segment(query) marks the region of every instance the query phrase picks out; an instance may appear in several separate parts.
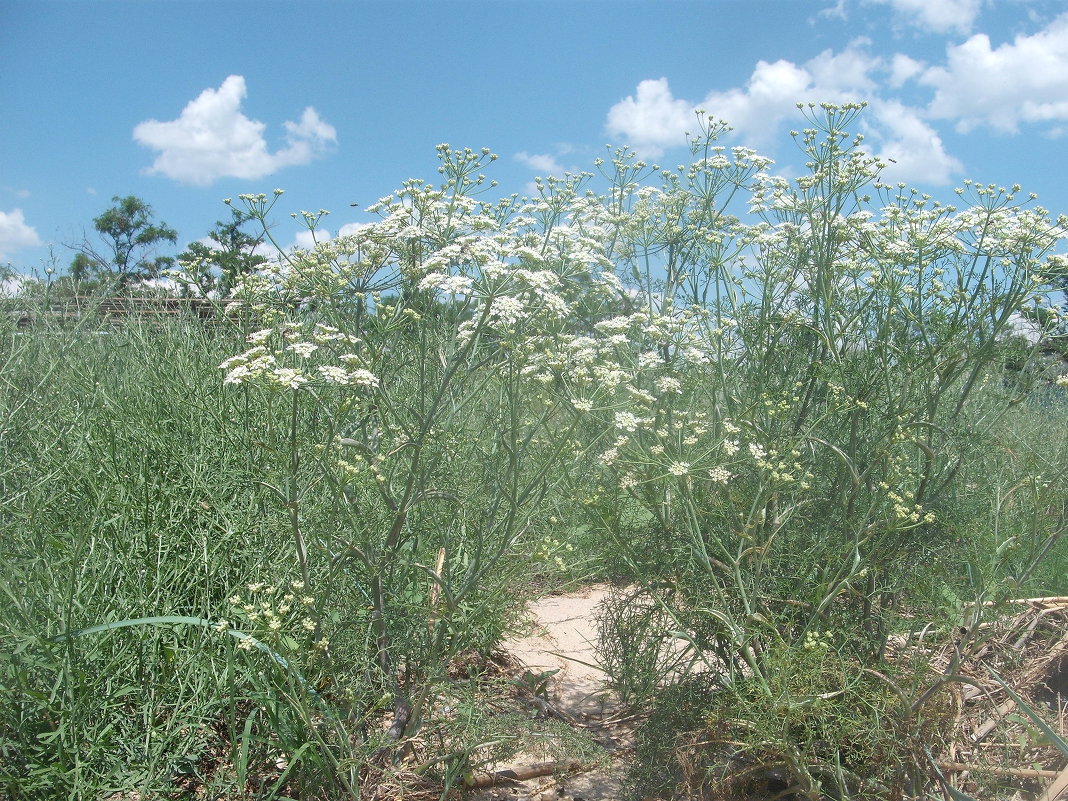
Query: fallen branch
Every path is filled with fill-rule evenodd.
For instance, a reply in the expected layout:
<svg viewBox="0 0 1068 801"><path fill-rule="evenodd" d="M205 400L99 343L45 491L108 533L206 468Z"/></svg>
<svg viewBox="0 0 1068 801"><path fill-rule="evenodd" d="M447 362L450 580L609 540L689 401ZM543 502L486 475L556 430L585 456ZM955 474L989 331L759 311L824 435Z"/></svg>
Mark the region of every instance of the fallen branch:
<svg viewBox="0 0 1068 801"><path fill-rule="evenodd" d="M972 736L973 743L978 743L990 733L1004 718L1008 714L1017 706L1014 700L1008 700L996 708L994 715L981 725Z"/></svg>
<svg viewBox="0 0 1068 801"><path fill-rule="evenodd" d="M1068 767L1065 767L1037 800L1038 801L1059 801L1064 798L1064 794L1068 788Z"/></svg>
<svg viewBox="0 0 1068 801"><path fill-rule="evenodd" d="M1068 606L1068 596L1053 596L1049 597L1044 597L1013 599L1001 601L985 601L978 605L986 607L991 607L1001 605L1024 605L1043 606L1047 605ZM977 606L976 602L967 602L962 605L966 608Z"/></svg>
<svg viewBox="0 0 1068 801"><path fill-rule="evenodd" d="M937 767L943 771L959 773L964 772L973 772L1024 778L1040 778L1044 779L1057 778L1061 775L1061 771L1021 768L1008 768L989 766L972 765L964 763L937 761Z"/></svg>
<svg viewBox="0 0 1068 801"><path fill-rule="evenodd" d="M465 788L474 789L492 787L501 784L525 781L531 779L558 773L571 773L584 772L592 769L594 765L586 765L576 760L572 760L565 762L543 762L519 768L476 774L465 780Z"/></svg>

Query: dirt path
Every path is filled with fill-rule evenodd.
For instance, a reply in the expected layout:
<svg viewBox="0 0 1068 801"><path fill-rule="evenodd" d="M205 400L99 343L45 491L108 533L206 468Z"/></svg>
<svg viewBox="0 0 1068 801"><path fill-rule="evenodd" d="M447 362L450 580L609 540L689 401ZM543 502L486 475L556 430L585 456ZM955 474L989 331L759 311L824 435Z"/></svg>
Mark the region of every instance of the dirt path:
<svg viewBox="0 0 1068 801"><path fill-rule="evenodd" d="M548 698L553 707L573 719L580 726L590 727L591 732L609 748L625 745L629 732L621 727L599 725L621 714L604 684L605 674L596 667L595 641L597 636L596 607L609 593L609 585L592 585L572 593L544 597L530 606L531 630L526 636L505 641L504 648L534 674L552 670L558 671L549 681ZM621 765L615 762L607 768L576 774L559 781L549 777L484 790L469 797L475 801L617 801L621 796ZM497 769L522 766L518 763Z"/></svg>

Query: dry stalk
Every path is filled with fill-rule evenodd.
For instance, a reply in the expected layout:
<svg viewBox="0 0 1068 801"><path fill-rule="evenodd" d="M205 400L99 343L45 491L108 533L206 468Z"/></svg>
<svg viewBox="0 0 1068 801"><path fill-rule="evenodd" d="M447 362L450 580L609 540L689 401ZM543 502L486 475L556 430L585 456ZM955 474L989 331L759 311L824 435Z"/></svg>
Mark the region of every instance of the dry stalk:
<svg viewBox="0 0 1068 801"><path fill-rule="evenodd" d="M473 789L486 788L503 784L519 782L559 773L579 773L594 769L592 765L585 765L575 759L563 762L542 762L518 768L495 771L490 773L477 773L464 783L466 788Z"/></svg>
<svg viewBox="0 0 1068 801"><path fill-rule="evenodd" d="M937 767L943 771L956 773L967 772L987 773L1002 776L1008 776L1024 778L1057 778L1062 772L1049 770L1022 768L1004 768L1000 767L975 765L957 762L945 761L937 761Z"/></svg>
<svg viewBox="0 0 1068 801"><path fill-rule="evenodd" d="M1061 801L1065 796L1068 791L1068 767L1065 767L1057 776L1054 780L1035 801Z"/></svg>

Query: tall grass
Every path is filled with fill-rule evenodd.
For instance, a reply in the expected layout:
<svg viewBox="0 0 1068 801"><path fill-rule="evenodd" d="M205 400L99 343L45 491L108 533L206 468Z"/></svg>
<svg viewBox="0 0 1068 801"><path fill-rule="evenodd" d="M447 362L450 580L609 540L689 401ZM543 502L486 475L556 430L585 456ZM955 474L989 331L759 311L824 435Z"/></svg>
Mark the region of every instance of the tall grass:
<svg viewBox="0 0 1068 801"><path fill-rule="evenodd" d="M3 683L8 692L2 710L2 779L10 797L87 796L111 788L139 787L145 793L161 792L177 778L194 772L215 722L225 720L233 701L252 692L247 675L237 675L219 636L200 628L170 626L61 641L56 636L102 622L169 614L215 619L235 589L268 572L281 578L295 573L279 555L284 532L264 491L259 486L254 438L267 421L265 409L252 409L245 397L220 393L215 368L227 349L226 338L189 326L143 329L133 325L108 331L36 329L28 334L5 332L2 380L3 494Z"/></svg>

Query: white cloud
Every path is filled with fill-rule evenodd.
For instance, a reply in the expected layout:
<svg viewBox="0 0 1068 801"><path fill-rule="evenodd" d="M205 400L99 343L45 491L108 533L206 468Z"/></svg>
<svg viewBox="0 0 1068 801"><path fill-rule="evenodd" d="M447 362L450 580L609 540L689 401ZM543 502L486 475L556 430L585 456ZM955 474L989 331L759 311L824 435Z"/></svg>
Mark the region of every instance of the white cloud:
<svg viewBox="0 0 1068 801"><path fill-rule="evenodd" d="M0 281L0 298L14 298L20 295L24 287L28 284L32 284L35 280L28 276L17 274L12 276L4 278Z"/></svg>
<svg viewBox="0 0 1068 801"><path fill-rule="evenodd" d="M874 95L877 85L871 74L882 66L882 60L867 54L864 49L870 42L859 38L837 54L828 49L800 65L782 59L773 63L759 61L744 88L708 93L702 105L710 114L724 119L735 128L751 137L758 137L769 141L775 137L775 126L784 119L797 116L796 104L800 102L819 102L842 103L868 100Z"/></svg>
<svg viewBox="0 0 1068 801"><path fill-rule="evenodd" d="M136 142L160 152L147 172L162 174L184 183L206 187L222 176L257 180L287 166L305 164L323 154L329 144L336 142L336 131L310 107L305 109L299 122L284 122L287 146L272 153L264 137L265 123L247 118L240 109L247 92L243 76L230 75L217 90L208 88L186 105L177 119L165 122L150 120L139 123L132 132Z"/></svg>
<svg viewBox="0 0 1068 801"><path fill-rule="evenodd" d="M546 154L529 154L525 151L521 151L515 154L515 159L544 176L563 176L564 169L554 156Z"/></svg>
<svg viewBox="0 0 1068 801"><path fill-rule="evenodd" d="M329 230L324 228L317 228L314 232L307 230L302 230L295 233L293 247L304 250L309 250L315 247L316 243L326 242L333 238Z"/></svg>
<svg viewBox="0 0 1068 801"><path fill-rule="evenodd" d="M983 0L874 0L874 2L891 6L894 11L909 23L926 31L937 33L957 32L964 35L970 32L983 4Z"/></svg>
<svg viewBox="0 0 1068 801"><path fill-rule="evenodd" d="M881 159L890 160L881 176L883 181L922 182L928 184L948 184L953 180L953 176L963 171L963 163L947 153L941 138L936 131L921 118L919 110L908 107L897 101L880 101L870 110L878 126L868 126L873 132L876 145L874 149Z"/></svg>
<svg viewBox="0 0 1068 801"><path fill-rule="evenodd" d="M1036 344L1042 340L1044 332L1043 327L1036 321L1028 318L1017 312L1011 315L1008 320L1008 329L1003 336L1010 337L1021 337L1030 344Z"/></svg>
<svg viewBox="0 0 1068 801"><path fill-rule="evenodd" d="M17 208L10 212L0 211L0 259L8 259L18 248L38 246L42 244L39 236L34 228L26 224L22 209Z"/></svg>
<svg viewBox="0 0 1068 801"><path fill-rule="evenodd" d="M845 20L847 16L845 9L845 4L846 0L836 0L835 5L820 10L817 14L818 17L822 17Z"/></svg>
<svg viewBox="0 0 1068 801"><path fill-rule="evenodd" d="M317 228L313 237L312 232L306 229L302 229L295 231L291 242L280 249L267 239L258 243L251 251L254 255L261 256L271 264L289 264L285 254L290 254L295 250L310 250L315 246L315 242L326 242L333 238L329 230L324 228ZM341 236L352 231L346 231L347 226L343 226ZM214 244L208 241L209 246Z"/></svg>
<svg viewBox="0 0 1068 801"><path fill-rule="evenodd" d="M642 80L637 87L636 96L628 96L611 107L608 113L607 130L610 136L623 136L641 154L656 157L662 154L665 147L685 144L685 132L695 124L693 103L673 97L666 77L653 80Z"/></svg>
<svg viewBox="0 0 1068 801"><path fill-rule="evenodd" d="M343 237L352 235L374 224L373 223L367 222L352 222L341 225L338 232L338 237Z"/></svg>
<svg viewBox="0 0 1068 801"><path fill-rule="evenodd" d="M1067 12L1042 29L995 47L986 34L976 34L962 43L948 46L945 60L933 66L903 53L872 55L872 42L859 38L840 51L826 50L805 61L758 61L743 85L709 93L699 102L674 96L666 78L640 82L636 92L611 108L606 125L610 133L623 137L643 155L659 156L665 149L683 144L696 107L734 127L736 140L757 147L775 146L785 123L801 128L796 103L868 101L869 107L859 121L870 142L870 149L889 162L883 179L932 185L951 183L966 169L944 140L947 120L962 134L982 125L1011 134L1027 123L1040 125L1039 134L1051 138L1068 135L1068 16ZM939 25L940 14L955 10L971 24L983 6L982 1L955 6L955 1L934 3L924 14ZM905 87L912 97L918 89L931 90L929 103L904 98ZM905 1L893 4L901 12L914 7Z"/></svg>
<svg viewBox="0 0 1068 801"><path fill-rule="evenodd" d="M828 49L801 65L783 59L773 62L759 60L744 87L710 92L700 104L674 97L665 78L641 81L635 95L626 98L609 109L607 127L609 135L623 136L641 155L660 156L665 148L684 144L686 131L695 127L694 110L701 107L712 117L724 120L751 144L766 145L775 140L779 123L798 114L796 104L800 102L827 102L838 103L867 100L876 93L877 85L871 74L882 67L883 61L866 53L867 39L858 39L836 54Z"/></svg>
<svg viewBox="0 0 1068 801"><path fill-rule="evenodd" d="M858 38L849 43L845 49L837 54L828 48L804 64L804 69L811 77L811 87L806 87L809 95L805 100L811 100L814 93L823 101L827 101L830 97L846 99L864 99L876 89L876 83L870 74L882 65L882 59L869 55L864 49L872 44L868 38ZM831 102L840 102L832 98Z"/></svg>
<svg viewBox="0 0 1068 801"><path fill-rule="evenodd" d="M166 293L178 294L181 288L185 285L169 277L152 278L146 279L139 282L137 286L152 289L159 290Z"/></svg>
<svg viewBox="0 0 1068 801"><path fill-rule="evenodd" d="M899 88L907 82L921 74L926 64L901 53L896 53L892 58L890 72L889 85L894 88Z"/></svg>
<svg viewBox="0 0 1068 801"><path fill-rule="evenodd" d="M742 134L751 136L761 143L767 143L775 138L775 129L785 116L796 114L795 103L804 101L806 89L811 86L812 77L805 69L785 60L779 60L773 63L759 61L744 88L736 88L723 92L712 92L706 96L703 106L713 117L724 120Z"/></svg>
<svg viewBox="0 0 1068 801"><path fill-rule="evenodd" d="M289 147L275 154L276 167L308 163L322 153L328 143L336 143L336 130L320 118L317 112L311 107L305 107L299 123L285 121L284 126L287 132L286 137Z"/></svg>
<svg viewBox="0 0 1068 801"><path fill-rule="evenodd" d="M976 34L960 45L948 47L946 65L927 69L920 78L921 82L935 88L935 94L927 110L931 117L957 120L957 130L967 132L983 124L1006 133L1016 133L1019 124L1068 120L1068 13L1055 20L1044 29L1030 36L1019 35L1011 42L993 49L987 34Z"/></svg>

